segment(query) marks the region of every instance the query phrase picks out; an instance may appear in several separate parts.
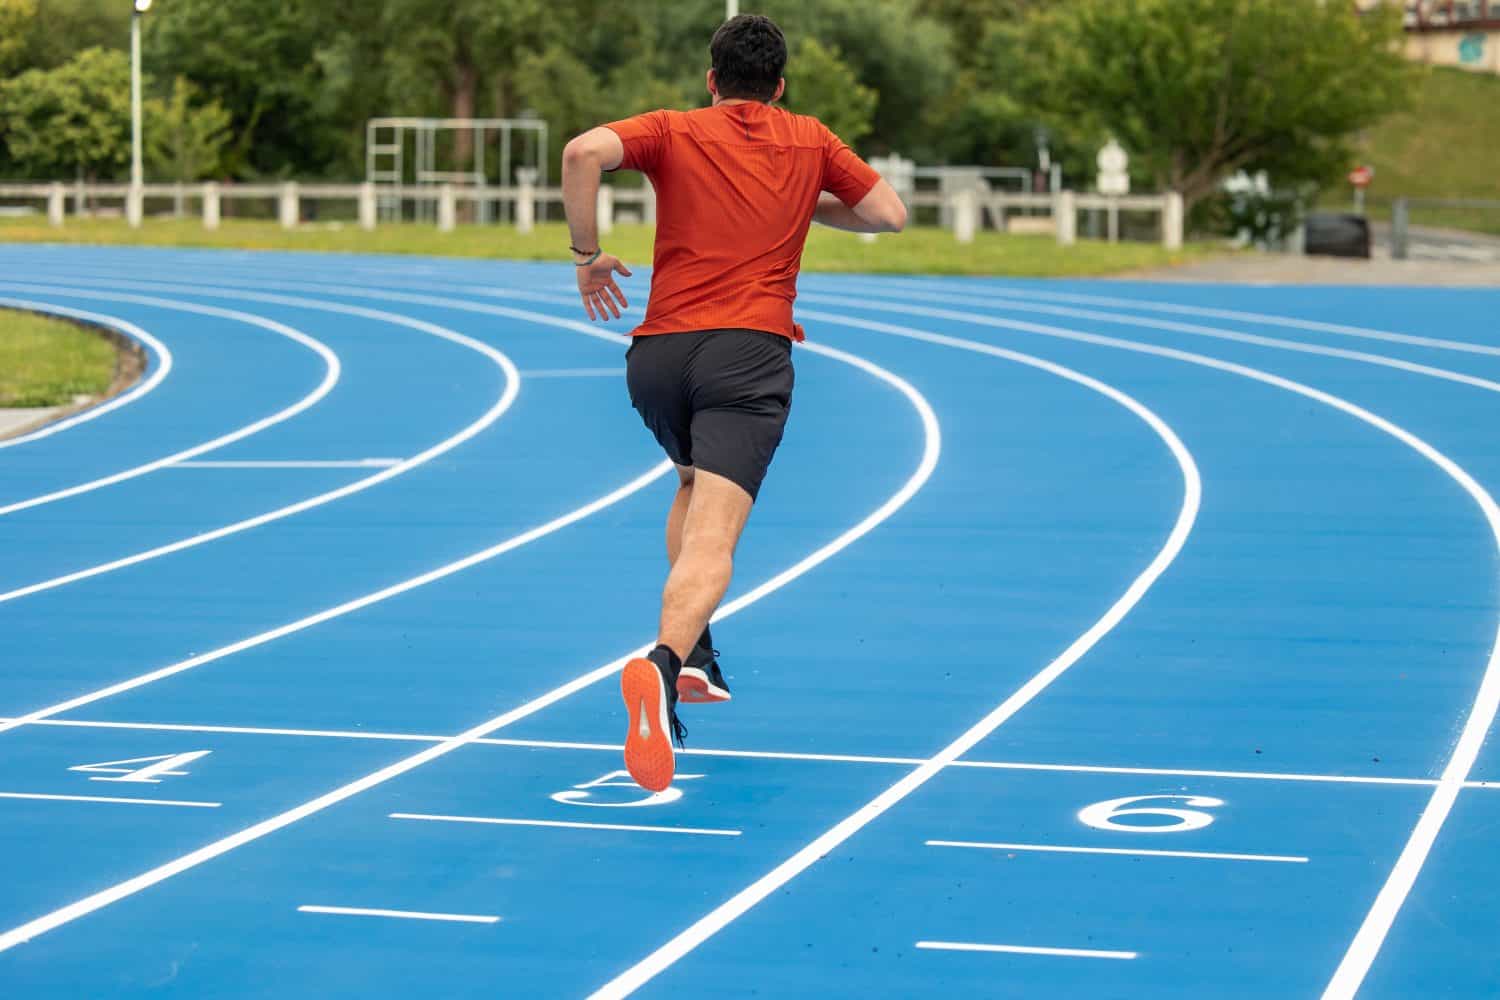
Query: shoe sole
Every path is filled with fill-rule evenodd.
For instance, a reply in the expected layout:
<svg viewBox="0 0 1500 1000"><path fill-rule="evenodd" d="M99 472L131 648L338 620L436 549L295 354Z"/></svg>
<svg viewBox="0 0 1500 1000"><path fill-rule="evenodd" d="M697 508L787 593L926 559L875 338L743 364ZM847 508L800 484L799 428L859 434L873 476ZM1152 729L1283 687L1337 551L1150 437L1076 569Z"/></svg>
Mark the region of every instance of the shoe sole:
<svg viewBox="0 0 1500 1000"><path fill-rule="evenodd" d="M687 703L720 703L730 701L732 697L729 691L714 684L704 670L692 667L682 667L676 685L679 701Z"/></svg>
<svg viewBox="0 0 1500 1000"><path fill-rule="evenodd" d="M668 722L667 689L655 664L642 657L627 662L621 676L621 693L627 709L629 722L624 749L624 759L628 773L642 787L654 793L668 789L675 774L675 761Z"/></svg>

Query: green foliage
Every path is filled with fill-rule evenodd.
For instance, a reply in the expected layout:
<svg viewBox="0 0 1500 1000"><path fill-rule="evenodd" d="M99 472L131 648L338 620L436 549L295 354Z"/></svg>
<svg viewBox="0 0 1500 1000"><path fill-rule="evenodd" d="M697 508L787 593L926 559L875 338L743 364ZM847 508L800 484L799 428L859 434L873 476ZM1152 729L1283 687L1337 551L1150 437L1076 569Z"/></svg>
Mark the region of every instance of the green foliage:
<svg viewBox="0 0 1500 1000"><path fill-rule="evenodd" d="M143 131L147 142L146 157L151 179L182 182L206 178L216 174L222 152L229 139L230 114L218 102L198 103L198 90L184 76L175 79L170 97L164 101L150 101L144 109Z"/></svg>
<svg viewBox="0 0 1500 1000"><path fill-rule="evenodd" d="M111 178L126 166L129 156L129 62L124 54L95 48L84 50L66 64L51 70L32 69L0 84L0 130L9 158L22 174L44 179L73 176L75 172L91 178Z"/></svg>
<svg viewBox="0 0 1500 1000"><path fill-rule="evenodd" d="M26 47L26 30L35 18L36 8L35 0L0 0L0 75L9 74L13 69L22 65L21 57Z"/></svg>
<svg viewBox="0 0 1500 1000"><path fill-rule="evenodd" d="M816 117L847 143L852 145L869 133L873 127L873 116L878 100L877 91L861 84L853 70L845 63L837 49L825 47L811 36L804 36L788 63L790 76L784 102L791 110Z"/></svg>
<svg viewBox="0 0 1500 1000"><path fill-rule="evenodd" d="M1033 13L1014 34L998 33L991 41L1005 44L1017 70L1017 90L1057 124L1084 128L1099 140L1112 133L1133 156L1135 168L1154 188L1178 190L1190 204L1215 190L1220 181L1235 170L1266 170L1277 187L1324 183L1351 163L1350 137L1404 101L1414 70L1399 56L1400 12L1393 7L1360 16L1351 5L1320 0L1070 0Z"/></svg>

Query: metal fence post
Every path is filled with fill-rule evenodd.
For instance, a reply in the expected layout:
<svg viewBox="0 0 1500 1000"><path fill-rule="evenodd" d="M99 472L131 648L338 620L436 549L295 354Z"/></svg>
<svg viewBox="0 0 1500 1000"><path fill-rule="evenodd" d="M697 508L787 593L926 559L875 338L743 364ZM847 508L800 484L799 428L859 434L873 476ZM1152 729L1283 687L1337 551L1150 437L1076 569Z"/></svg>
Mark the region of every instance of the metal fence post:
<svg viewBox="0 0 1500 1000"><path fill-rule="evenodd" d="M957 242L966 244L974 242L979 212L977 193L974 189L965 187L955 191L951 198L954 236Z"/></svg>
<svg viewBox="0 0 1500 1000"><path fill-rule="evenodd" d="M438 228L440 232L452 232L456 225L456 201L454 189L451 184L444 184L439 188L438 207Z"/></svg>
<svg viewBox="0 0 1500 1000"><path fill-rule="evenodd" d="M283 184L279 198L279 219L281 227L285 229L292 229L297 226L300 216L300 202L297 182L291 181Z"/></svg>
<svg viewBox="0 0 1500 1000"><path fill-rule="evenodd" d="M517 200L515 218L517 231L522 234L528 234L533 231L535 220L535 181L537 173L535 168L519 168L517 171L518 179Z"/></svg>
<svg viewBox="0 0 1500 1000"><path fill-rule="evenodd" d="M1183 197L1179 192L1169 191L1163 197L1162 224L1163 246L1171 252L1182 248L1184 236L1184 222L1185 210Z"/></svg>
<svg viewBox="0 0 1500 1000"><path fill-rule="evenodd" d="M142 187L138 185L132 185L127 192L126 201L126 213L128 225L132 228L139 228L143 222L144 202L144 192Z"/></svg>
<svg viewBox="0 0 1500 1000"><path fill-rule="evenodd" d="M367 231L374 230L377 224L377 209L376 190L373 182L365 182L360 185L358 197L358 221L360 228Z"/></svg>
<svg viewBox="0 0 1500 1000"><path fill-rule="evenodd" d="M1064 246L1070 246L1076 243L1077 235L1077 207L1074 193L1069 190L1061 190L1054 195L1053 210L1057 242Z"/></svg>
<svg viewBox="0 0 1500 1000"><path fill-rule="evenodd" d="M59 182L53 182L50 186L47 201L47 209L49 224L54 227L60 227L64 225L65 219L65 187Z"/></svg>
<svg viewBox="0 0 1500 1000"><path fill-rule="evenodd" d="M1400 260L1408 259L1409 251L1409 200L1403 196L1394 200L1391 212L1391 254L1393 259Z"/></svg>
<svg viewBox="0 0 1500 1000"><path fill-rule="evenodd" d="M216 230L220 227L221 215L220 189L217 182L208 182L203 185L201 198L202 202L202 217L203 225L206 230Z"/></svg>
<svg viewBox="0 0 1500 1000"><path fill-rule="evenodd" d="M598 190L596 201L596 219L599 234L604 235L611 233L614 227L614 189L608 185L601 184Z"/></svg>

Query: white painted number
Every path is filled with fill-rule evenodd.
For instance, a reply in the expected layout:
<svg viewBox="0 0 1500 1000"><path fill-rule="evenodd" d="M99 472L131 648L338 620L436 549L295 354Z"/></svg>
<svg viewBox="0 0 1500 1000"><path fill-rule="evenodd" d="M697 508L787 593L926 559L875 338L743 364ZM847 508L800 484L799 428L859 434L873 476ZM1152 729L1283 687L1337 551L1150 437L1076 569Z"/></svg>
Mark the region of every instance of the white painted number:
<svg viewBox="0 0 1500 1000"><path fill-rule="evenodd" d="M1078 819L1086 825L1097 829L1121 832L1144 833L1168 833L1185 832L1203 828L1214 822L1214 817L1200 809L1219 807L1225 805L1224 800L1203 796L1167 795L1148 795L1122 798L1096 803L1079 811ZM1179 802L1196 809L1144 806L1125 808L1137 803L1148 803L1156 801ZM1122 817L1146 817L1169 820L1172 822L1119 822Z"/></svg>
<svg viewBox="0 0 1500 1000"><path fill-rule="evenodd" d="M160 783L160 777L183 776L189 772L179 769L208 754L212 751L195 751L173 755L161 755L88 764L71 767L69 771L84 772L94 772L108 777L92 776L91 781L101 781L135 783Z"/></svg>
<svg viewBox="0 0 1500 1000"><path fill-rule="evenodd" d="M626 770L611 771L596 780L576 785L571 789L552 794L550 798L559 803L581 806L612 808L627 808L664 805L675 802L682 798L683 791L674 785L661 792L639 795L644 791L630 777ZM637 796L618 801L604 801L595 798L595 789L629 789ZM679 774L675 776L677 781L701 779L703 774ZM606 797L615 797L621 793L605 793Z"/></svg>

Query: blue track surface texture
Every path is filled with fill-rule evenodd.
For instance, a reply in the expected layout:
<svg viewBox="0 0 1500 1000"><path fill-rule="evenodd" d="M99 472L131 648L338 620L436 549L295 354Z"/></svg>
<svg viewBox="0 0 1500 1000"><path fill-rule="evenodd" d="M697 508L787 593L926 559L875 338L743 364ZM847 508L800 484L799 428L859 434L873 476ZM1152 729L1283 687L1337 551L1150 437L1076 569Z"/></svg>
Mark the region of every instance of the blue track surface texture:
<svg viewBox="0 0 1500 1000"><path fill-rule="evenodd" d="M521 997L525 996L1488 997L1500 995L1499 757L1485 742L1500 700L1500 508L1500 292L803 276L795 414L739 555L736 582L715 631L735 700L684 711L691 735L674 788L649 798L621 772L617 667L653 635L671 474L625 399L620 333L584 322L566 267L422 259L0 246L0 303L87 314L150 336L156 385L101 416L0 451L0 997Z"/></svg>

